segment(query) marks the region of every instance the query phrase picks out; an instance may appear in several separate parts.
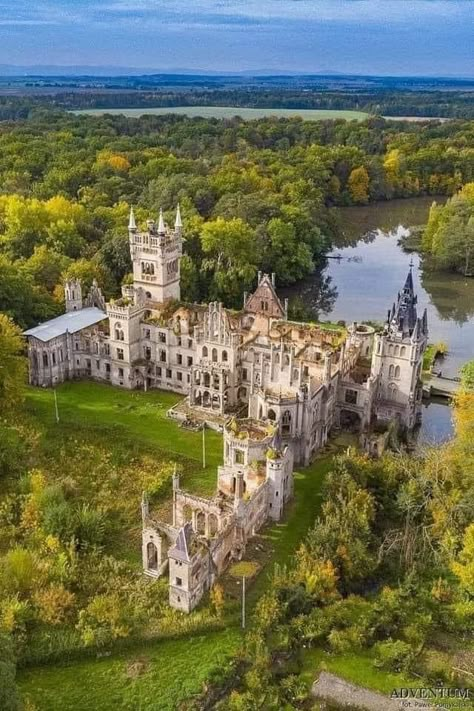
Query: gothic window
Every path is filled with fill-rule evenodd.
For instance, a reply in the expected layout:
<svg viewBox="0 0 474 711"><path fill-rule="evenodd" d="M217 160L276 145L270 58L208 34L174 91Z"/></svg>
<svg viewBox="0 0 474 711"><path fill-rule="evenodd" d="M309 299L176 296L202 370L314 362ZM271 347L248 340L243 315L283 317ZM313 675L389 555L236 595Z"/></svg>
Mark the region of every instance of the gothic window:
<svg viewBox="0 0 474 711"><path fill-rule="evenodd" d="M218 360L218 353L216 348L213 348L212 351L212 362L217 362Z"/></svg>
<svg viewBox="0 0 474 711"><path fill-rule="evenodd" d="M206 387L210 387L210 374L208 373L204 373L204 386Z"/></svg>
<svg viewBox="0 0 474 711"><path fill-rule="evenodd" d="M291 428L291 415L290 411L287 410L283 413L281 421L282 427L282 434L290 434Z"/></svg>
<svg viewBox="0 0 474 711"><path fill-rule="evenodd" d="M200 511L199 510L196 514L196 532L200 534L204 534L205 532L205 523L206 517L204 512Z"/></svg>
<svg viewBox="0 0 474 711"><path fill-rule="evenodd" d="M389 397L392 401L397 399L398 389L395 383L390 383L388 387Z"/></svg>
<svg viewBox="0 0 474 711"><path fill-rule="evenodd" d="M124 339L124 331L123 331L120 323L116 323L115 326L115 339L118 340L123 341Z"/></svg>
<svg viewBox="0 0 474 711"><path fill-rule="evenodd" d="M202 350L202 356L203 358L207 358L208 356L208 349L205 345Z"/></svg>
<svg viewBox="0 0 474 711"><path fill-rule="evenodd" d="M273 409L269 409L267 413L267 418L272 421L275 421L276 419L276 414L274 410Z"/></svg>
<svg viewBox="0 0 474 711"><path fill-rule="evenodd" d="M152 542L147 543L147 568L151 570L158 570L158 553L156 545Z"/></svg>
<svg viewBox="0 0 474 711"><path fill-rule="evenodd" d="M223 362L227 362L228 360L228 355L226 350L223 350L222 353L222 360Z"/></svg>
<svg viewBox="0 0 474 711"><path fill-rule="evenodd" d="M406 353L406 348L407 347L403 346L402 345L400 353L401 357L405 357Z"/></svg>
<svg viewBox="0 0 474 711"><path fill-rule="evenodd" d="M399 355L399 347L400 346L396 345L394 351L394 355L397 356Z"/></svg>
<svg viewBox="0 0 474 711"><path fill-rule="evenodd" d="M216 515L215 514L211 514L210 513L208 522L209 532L210 536L215 536L218 530L218 519Z"/></svg>
<svg viewBox="0 0 474 711"><path fill-rule="evenodd" d="M234 462L237 464L244 464L244 452L240 450L235 450L234 453Z"/></svg>
<svg viewBox="0 0 474 711"><path fill-rule="evenodd" d="M392 363L389 367L389 376L390 378L394 377L394 366Z"/></svg>
<svg viewBox="0 0 474 711"><path fill-rule="evenodd" d="M346 389L345 394L345 402L349 404L357 404L357 396L358 394L356 390L350 389Z"/></svg>
<svg viewBox="0 0 474 711"><path fill-rule="evenodd" d="M400 378L400 366L397 365L395 368L394 378L398 379Z"/></svg>
<svg viewBox="0 0 474 711"><path fill-rule="evenodd" d="M54 351L53 351L51 355L52 355L52 364L53 366L56 365L56 355Z"/></svg>
<svg viewBox="0 0 474 711"><path fill-rule="evenodd" d="M43 366L46 367L48 366L48 355L45 351L43 354Z"/></svg>
<svg viewBox="0 0 474 711"><path fill-rule="evenodd" d="M391 354L393 351L393 346L394 345L390 344L389 343L388 352Z"/></svg>

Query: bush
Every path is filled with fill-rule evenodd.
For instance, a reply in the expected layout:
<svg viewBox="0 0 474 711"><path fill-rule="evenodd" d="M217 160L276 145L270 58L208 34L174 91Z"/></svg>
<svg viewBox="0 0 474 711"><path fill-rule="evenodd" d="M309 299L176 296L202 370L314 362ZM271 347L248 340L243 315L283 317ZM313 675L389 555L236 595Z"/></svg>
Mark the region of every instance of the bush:
<svg viewBox="0 0 474 711"><path fill-rule="evenodd" d="M408 643L401 640L388 640L377 644L376 643L375 648L376 657L374 662L374 666L385 670L398 672L405 671L409 671L414 659L414 652L412 648Z"/></svg>
<svg viewBox="0 0 474 711"><path fill-rule="evenodd" d="M20 703L15 683L16 667L12 641L8 635L0 634L0 708L3 711L18 711L20 708Z"/></svg>

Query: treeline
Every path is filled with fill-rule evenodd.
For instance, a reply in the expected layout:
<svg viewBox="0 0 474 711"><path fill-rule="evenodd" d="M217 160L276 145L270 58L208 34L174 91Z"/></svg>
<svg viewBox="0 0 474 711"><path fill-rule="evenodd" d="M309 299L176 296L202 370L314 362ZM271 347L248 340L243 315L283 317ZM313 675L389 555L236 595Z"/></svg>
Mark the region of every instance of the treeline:
<svg viewBox="0 0 474 711"><path fill-rule="evenodd" d="M467 183L460 192L447 201L445 205L440 206L435 203L431 208L428 222L422 238L422 249L432 257L435 265L441 268L459 272L466 276L474 276L474 183Z"/></svg>
<svg viewBox="0 0 474 711"><path fill-rule="evenodd" d="M420 195L454 194L464 183L474 180L473 123L459 122L432 125L390 124L377 117L364 122L328 121L320 122L271 118L253 121L154 116L131 119L120 116L89 117L36 109L28 120L4 123L0 130L0 300L0 308L24 327L60 311L64 276L79 276L87 285L96 277L109 297L115 295L130 269L126 216L132 203L141 224L162 206L171 223L177 203L181 204L186 234L186 255L183 261L183 297L188 300L220 299L230 306L240 306L243 291L252 288L257 270L275 271L280 284L291 284L308 275L326 252L337 229L337 214L333 207Z"/></svg>
<svg viewBox="0 0 474 711"><path fill-rule="evenodd" d="M0 97L0 119L24 117L29 106L55 106L68 109L148 108L182 106L231 106L257 108L348 110L363 111L373 115L460 118L465 119L474 118L474 91L409 91L386 89L349 91L313 88L302 88L294 89L274 87L244 87L211 89L192 87L185 89L151 87L137 90L116 87L103 91L97 88L92 91L68 91L67 87L53 92L51 96L9 97Z"/></svg>

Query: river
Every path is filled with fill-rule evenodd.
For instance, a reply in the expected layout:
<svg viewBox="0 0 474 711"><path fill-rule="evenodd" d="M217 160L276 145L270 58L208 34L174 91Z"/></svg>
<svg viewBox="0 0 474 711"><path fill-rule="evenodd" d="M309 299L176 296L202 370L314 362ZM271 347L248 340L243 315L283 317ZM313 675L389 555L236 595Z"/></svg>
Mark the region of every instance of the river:
<svg viewBox="0 0 474 711"><path fill-rule="evenodd" d="M329 258L323 268L297 287L286 290L286 296L298 296L323 319L351 321L384 321L388 310L404 283L412 257L414 264L413 272L420 316L427 307L430 342L445 341L450 351L439 366L444 374L454 376L464 362L474 357L474 279L427 270L419 254L406 254L397 243L410 226L425 224L433 198L416 198L342 209L341 233L329 257L340 256L340 259ZM420 442L442 442L452 435L451 409L443 404L431 401L424 408Z"/></svg>

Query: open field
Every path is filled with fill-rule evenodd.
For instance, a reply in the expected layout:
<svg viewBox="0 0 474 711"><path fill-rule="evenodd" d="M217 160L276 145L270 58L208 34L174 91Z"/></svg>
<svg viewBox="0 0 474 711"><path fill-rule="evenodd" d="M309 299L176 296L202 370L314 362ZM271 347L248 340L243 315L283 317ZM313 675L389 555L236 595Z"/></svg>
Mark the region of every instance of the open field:
<svg viewBox="0 0 474 711"><path fill-rule="evenodd" d="M238 116L246 120L274 117L285 118L298 117L308 120L318 120L341 119L362 121L368 117L367 113L361 111L343 110L290 109L266 108L225 107L217 106L178 106L176 107L115 109L90 109L73 111L78 115L83 114L99 116L107 114L114 115L122 115L136 118L147 115L166 115L173 114L194 117L226 119Z"/></svg>

